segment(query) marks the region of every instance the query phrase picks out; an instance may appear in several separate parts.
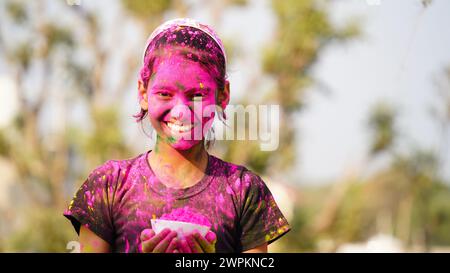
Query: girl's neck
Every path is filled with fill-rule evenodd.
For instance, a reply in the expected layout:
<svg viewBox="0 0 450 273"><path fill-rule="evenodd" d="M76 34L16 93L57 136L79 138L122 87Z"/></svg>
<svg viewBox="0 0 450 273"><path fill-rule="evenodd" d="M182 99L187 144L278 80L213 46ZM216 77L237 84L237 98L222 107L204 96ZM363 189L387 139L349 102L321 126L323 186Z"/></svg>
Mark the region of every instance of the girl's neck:
<svg viewBox="0 0 450 273"><path fill-rule="evenodd" d="M188 150L178 150L174 148L169 144L158 137L155 146L154 150L149 153L148 157L148 161L154 172L162 183L171 188L185 188L195 185L204 176L208 161L208 154L203 145L203 142L200 142Z"/></svg>

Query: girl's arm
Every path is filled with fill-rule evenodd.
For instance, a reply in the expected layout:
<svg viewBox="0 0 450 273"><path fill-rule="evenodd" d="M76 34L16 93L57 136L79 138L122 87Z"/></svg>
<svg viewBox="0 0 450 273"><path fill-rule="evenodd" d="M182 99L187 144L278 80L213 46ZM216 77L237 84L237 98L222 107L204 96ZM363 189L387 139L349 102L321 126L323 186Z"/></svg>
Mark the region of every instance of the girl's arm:
<svg viewBox="0 0 450 273"><path fill-rule="evenodd" d="M249 250L242 252L245 253L267 253L268 249L268 245L269 244L265 243L264 244Z"/></svg>
<svg viewBox="0 0 450 273"><path fill-rule="evenodd" d="M109 244L89 229L86 227L82 225L80 228L79 239L81 252L84 253L106 253L111 252L111 248Z"/></svg>

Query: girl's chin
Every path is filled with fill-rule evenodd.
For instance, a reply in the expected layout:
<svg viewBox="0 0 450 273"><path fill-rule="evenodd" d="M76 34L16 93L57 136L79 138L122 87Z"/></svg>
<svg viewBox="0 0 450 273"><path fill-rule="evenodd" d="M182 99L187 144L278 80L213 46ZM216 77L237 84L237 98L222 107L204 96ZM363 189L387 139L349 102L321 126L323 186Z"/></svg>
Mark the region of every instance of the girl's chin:
<svg viewBox="0 0 450 273"><path fill-rule="evenodd" d="M188 150L190 149L199 143L201 141L193 141L179 140L172 143L170 141L169 143L174 149L179 150Z"/></svg>

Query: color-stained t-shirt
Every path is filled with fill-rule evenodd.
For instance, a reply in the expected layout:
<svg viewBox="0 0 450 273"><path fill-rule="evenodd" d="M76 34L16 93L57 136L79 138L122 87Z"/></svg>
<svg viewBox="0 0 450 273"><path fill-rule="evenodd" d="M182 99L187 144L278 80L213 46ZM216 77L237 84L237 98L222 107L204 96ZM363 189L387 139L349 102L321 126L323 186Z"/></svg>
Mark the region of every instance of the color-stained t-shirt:
<svg viewBox="0 0 450 273"><path fill-rule="evenodd" d="M210 230L217 234L216 252L241 252L259 246L266 242L270 244L290 230L290 226L280 210L267 186L260 177L242 166L226 162L209 154L205 175L201 180L191 187L182 189L176 189L168 188L158 180L147 161L149 151L134 158L125 160L110 160L92 171L75 195L64 215L70 220L78 234L81 225L85 226L101 238L110 244L113 252L140 252L140 235L143 230L151 227L150 219L155 219L178 208L186 207L208 218L212 225Z"/></svg>

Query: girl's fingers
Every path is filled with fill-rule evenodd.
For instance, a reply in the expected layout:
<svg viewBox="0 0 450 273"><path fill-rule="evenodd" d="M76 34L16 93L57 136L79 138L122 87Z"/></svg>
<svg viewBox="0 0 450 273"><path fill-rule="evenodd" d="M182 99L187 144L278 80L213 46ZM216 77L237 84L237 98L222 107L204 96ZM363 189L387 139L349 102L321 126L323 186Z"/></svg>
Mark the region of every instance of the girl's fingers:
<svg viewBox="0 0 450 273"><path fill-rule="evenodd" d="M153 237L152 238L142 242L142 252L153 252L154 249L161 240L167 236L170 232L170 230L169 229L165 229Z"/></svg>
<svg viewBox="0 0 450 273"><path fill-rule="evenodd" d="M208 231L208 232L205 237L207 241L213 244L215 244L217 239L217 237L215 233L211 231Z"/></svg>
<svg viewBox="0 0 450 273"><path fill-rule="evenodd" d="M214 243L212 243L202 236L197 232L193 234L193 236L201 247L204 253L213 253L215 252L215 248Z"/></svg>
<svg viewBox="0 0 450 273"><path fill-rule="evenodd" d="M173 238L174 238L177 236L177 232L173 231L171 231L162 239L160 241L153 250L154 253L164 253L167 249L169 245Z"/></svg>
<svg viewBox="0 0 450 273"><path fill-rule="evenodd" d="M149 251L147 250L148 246L147 245L144 249L144 242L152 238L155 234L155 232L151 229L144 229L141 233L140 240L141 238L141 242L139 246L141 252L145 252Z"/></svg>
<svg viewBox="0 0 450 273"><path fill-rule="evenodd" d="M155 234L155 232L151 229L144 229L141 233L140 239L142 240L140 241L145 241L151 239Z"/></svg>
<svg viewBox="0 0 450 273"><path fill-rule="evenodd" d="M186 238L189 245L193 253L200 253L204 252L202 248L195 238L193 234L191 234L186 237Z"/></svg>
<svg viewBox="0 0 450 273"><path fill-rule="evenodd" d="M217 238L214 232L210 231L203 238L197 231L187 236L180 240L176 239L176 232L172 232L168 229L165 229L161 232L157 234L151 229L146 229L141 232L141 252L163 252L176 253L180 252L187 253L200 253L202 252L211 253L215 252L215 245Z"/></svg>
<svg viewBox="0 0 450 273"><path fill-rule="evenodd" d="M166 250L165 252L168 253L173 253L176 249L178 244L178 240L177 237L174 237L169 244L169 245Z"/></svg>
<svg viewBox="0 0 450 273"><path fill-rule="evenodd" d="M185 237L183 237L179 242L179 248L182 253L192 253L192 252L187 242Z"/></svg>

